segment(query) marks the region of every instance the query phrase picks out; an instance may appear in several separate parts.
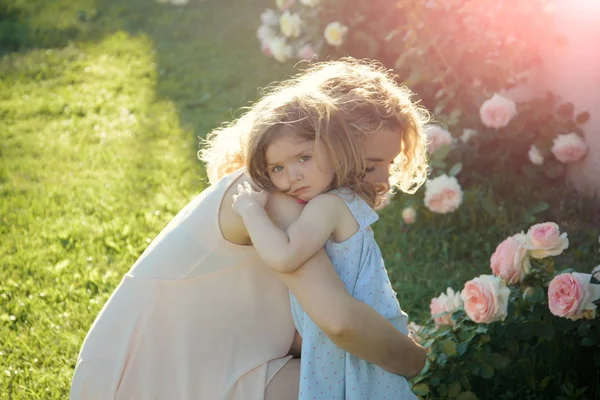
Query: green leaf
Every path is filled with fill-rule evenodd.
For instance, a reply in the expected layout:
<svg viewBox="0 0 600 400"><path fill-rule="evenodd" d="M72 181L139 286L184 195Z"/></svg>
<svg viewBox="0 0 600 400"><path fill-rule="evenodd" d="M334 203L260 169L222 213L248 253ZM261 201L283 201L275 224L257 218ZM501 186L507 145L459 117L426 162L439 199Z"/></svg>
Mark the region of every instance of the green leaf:
<svg viewBox="0 0 600 400"><path fill-rule="evenodd" d="M421 383L414 386L413 386L412 390L414 394L421 396L425 396L429 394L430 391L428 385L426 384Z"/></svg>
<svg viewBox="0 0 600 400"><path fill-rule="evenodd" d="M508 358L501 355L497 353L493 353L488 359L491 365L496 369L501 369L505 368L509 365L510 361Z"/></svg>
<svg viewBox="0 0 600 400"><path fill-rule="evenodd" d="M439 344L441 351L449 357L455 356L457 354L457 350L456 345L452 340L448 339L441 341Z"/></svg>
<svg viewBox="0 0 600 400"><path fill-rule="evenodd" d="M465 391L467 392L463 392L455 399L458 400L478 400L477 396L472 392L470 391Z"/></svg>
<svg viewBox="0 0 600 400"><path fill-rule="evenodd" d="M452 126L457 124L462 112L459 108L455 108L450 112L447 123Z"/></svg>
<svg viewBox="0 0 600 400"><path fill-rule="evenodd" d="M457 344L457 352L459 356L461 356L465 354L468 349L468 343L464 342Z"/></svg>
<svg viewBox="0 0 600 400"><path fill-rule="evenodd" d="M451 332L452 329L450 325L443 325L439 327L436 332L436 337L440 338L446 335Z"/></svg>
<svg viewBox="0 0 600 400"><path fill-rule="evenodd" d="M432 156L432 160L437 161L441 161L445 160L445 159L451 150L451 146L447 145L442 145L444 146L439 147Z"/></svg>
<svg viewBox="0 0 600 400"><path fill-rule="evenodd" d="M462 387L461 386L459 382L454 382L450 384L448 388L448 396L454 398L452 397L457 397L461 392Z"/></svg>
<svg viewBox="0 0 600 400"><path fill-rule="evenodd" d="M544 377L546 378L541 379L543 380L539 383L539 386L540 390L544 390L546 388L553 378L549 376Z"/></svg>
<svg viewBox="0 0 600 400"><path fill-rule="evenodd" d="M543 322L536 323L535 326L535 332L538 337L543 338L549 341L553 338L555 333L555 329L553 325L549 322L541 321Z"/></svg>
<svg viewBox="0 0 600 400"><path fill-rule="evenodd" d="M464 327L458 331L457 335L459 339L460 340L464 342L470 342L475 335L476 334L474 330L467 329Z"/></svg>
<svg viewBox="0 0 600 400"><path fill-rule="evenodd" d="M490 379L493 377L494 373L494 367L491 365L486 363L482 363L481 368L481 376L486 379Z"/></svg>
<svg viewBox="0 0 600 400"><path fill-rule="evenodd" d="M448 173L449 176L454 176L459 175L457 174L461 172L463 166L462 163L455 163L451 168Z"/></svg>
<svg viewBox="0 0 600 400"><path fill-rule="evenodd" d="M497 206L493 200L493 199L490 195L485 197L484 197L481 203L482 207L488 214L492 215L496 215L498 210Z"/></svg>
<svg viewBox="0 0 600 400"><path fill-rule="evenodd" d="M538 213L549 209L549 205L547 202L541 201L529 209L529 213L533 214L537 214Z"/></svg>
<svg viewBox="0 0 600 400"><path fill-rule="evenodd" d="M592 347L596 345L598 343L596 339L592 337L586 337L582 339L580 345L586 347Z"/></svg>

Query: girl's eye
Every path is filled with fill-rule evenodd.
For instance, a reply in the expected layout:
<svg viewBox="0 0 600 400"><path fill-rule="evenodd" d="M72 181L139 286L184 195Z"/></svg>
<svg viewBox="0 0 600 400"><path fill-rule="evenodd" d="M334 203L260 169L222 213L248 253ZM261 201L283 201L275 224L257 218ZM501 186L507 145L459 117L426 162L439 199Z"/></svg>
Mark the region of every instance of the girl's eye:
<svg viewBox="0 0 600 400"><path fill-rule="evenodd" d="M283 169L283 167L281 166L274 166L271 171L275 173L281 172Z"/></svg>
<svg viewBox="0 0 600 400"><path fill-rule="evenodd" d="M371 167L369 168L365 168L365 172L367 173L371 173L375 171L375 167Z"/></svg>
<svg viewBox="0 0 600 400"><path fill-rule="evenodd" d="M311 158L311 156L302 156L299 158L299 162L301 162L301 163L309 161Z"/></svg>

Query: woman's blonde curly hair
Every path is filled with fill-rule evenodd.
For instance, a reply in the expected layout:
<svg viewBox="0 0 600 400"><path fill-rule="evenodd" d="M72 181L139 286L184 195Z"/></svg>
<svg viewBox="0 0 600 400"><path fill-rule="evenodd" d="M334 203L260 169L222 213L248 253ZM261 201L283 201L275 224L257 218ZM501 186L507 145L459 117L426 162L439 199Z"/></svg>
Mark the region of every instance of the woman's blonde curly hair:
<svg viewBox="0 0 600 400"><path fill-rule="evenodd" d="M253 105L239 118L209 133L198 156L205 163L210 183L215 183L225 175L245 166L253 180L263 189L272 190L272 185L267 174L265 152L267 147L286 127L307 140L323 141L335 173L335 178L331 188L348 187L363 197L373 206L380 203L385 191L363 181L365 175L366 163L362 148L363 141L371 134L383 128L401 135L401 151L390 169L390 186L408 193L414 193L426 180L427 172L426 139L424 129L429 117L427 111L412 101L412 94L409 89L398 84L392 74L376 61L345 58L339 60L309 64L308 68L289 79L266 88L261 99Z"/></svg>

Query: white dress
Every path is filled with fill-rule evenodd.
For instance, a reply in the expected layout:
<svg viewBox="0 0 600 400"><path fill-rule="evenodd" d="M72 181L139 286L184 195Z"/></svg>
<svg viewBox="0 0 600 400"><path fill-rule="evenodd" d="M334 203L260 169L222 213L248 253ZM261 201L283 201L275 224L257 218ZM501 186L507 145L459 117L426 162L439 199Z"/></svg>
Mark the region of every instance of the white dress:
<svg viewBox="0 0 600 400"><path fill-rule="evenodd" d="M303 339L302 347L299 400L339 399L397 400L406 399L417 400L405 378L388 372L377 366L340 349L321 331L304 311L294 296L290 292L290 299L295 325ZM380 250L369 225L377 220L378 216L361 197L343 189L328 192L341 197L359 224L359 230L351 237L340 244L329 240L324 247L340 278L352 296L370 306L389 320L398 330L407 335L408 318L400 307L386 271Z"/></svg>
<svg viewBox="0 0 600 400"><path fill-rule="evenodd" d="M268 383L291 357L287 355L295 333L288 298L288 290L275 273L270 270L259 257L254 247L233 244L223 237L219 224L219 212L227 189L238 180L243 171L239 170L206 189L186 206L155 239L124 277L104 306L87 335L79 355L72 382L70 400L263 400Z"/></svg>

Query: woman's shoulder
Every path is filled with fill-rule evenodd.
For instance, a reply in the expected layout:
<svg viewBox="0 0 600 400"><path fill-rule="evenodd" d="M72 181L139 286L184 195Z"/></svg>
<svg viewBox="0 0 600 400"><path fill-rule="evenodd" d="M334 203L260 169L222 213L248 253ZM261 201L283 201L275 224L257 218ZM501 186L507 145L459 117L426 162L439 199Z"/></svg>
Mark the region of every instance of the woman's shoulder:
<svg viewBox="0 0 600 400"><path fill-rule="evenodd" d="M242 245L247 245L251 244L250 238L242 219L232 208L233 201L233 197L237 192L237 185L246 182L250 182L249 177L242 171L226 176L228 186L223 195L219 209L219 216L218 221L221 232L224 239L232 243Z"/></svg>

